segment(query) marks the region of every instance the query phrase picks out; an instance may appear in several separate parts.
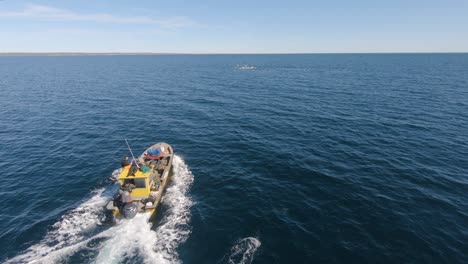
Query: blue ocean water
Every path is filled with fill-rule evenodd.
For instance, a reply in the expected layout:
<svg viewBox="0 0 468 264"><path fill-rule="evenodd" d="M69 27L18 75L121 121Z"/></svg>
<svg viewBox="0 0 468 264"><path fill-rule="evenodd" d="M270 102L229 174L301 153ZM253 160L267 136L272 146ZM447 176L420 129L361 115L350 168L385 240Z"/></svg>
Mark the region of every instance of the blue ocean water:
<svg viewBox="0 0 468 264"><path fill-rule="evenodd" d="M468 54L329 54L325 55L193 55L113 56L0 57L0 160L2 188L0 192L0 262L15 263L192 263L468 263ZM123 139L127 139L136 154L157 142L169 142L176 150L175 173L156 223L149 225L140 217L114 226L105 214L104 206L117 188L109 178L128 152Z"/></svg>

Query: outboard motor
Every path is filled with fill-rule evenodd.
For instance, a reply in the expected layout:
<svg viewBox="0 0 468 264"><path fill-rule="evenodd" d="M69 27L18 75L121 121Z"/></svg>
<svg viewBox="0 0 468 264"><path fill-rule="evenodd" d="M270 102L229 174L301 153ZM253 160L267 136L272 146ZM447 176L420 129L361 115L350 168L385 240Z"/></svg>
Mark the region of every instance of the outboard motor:
<svg viewBox="0 0 468 264"><path fill-rule="evenodd" d="M120 209L122 205L121 196L119 193L116 193L113 197L112 202L113 200L113 206L118 208Z"/></svg>
<svg viewBox="0 0 468 264"><path fill-rule="evenodd" d="M130 219L134 218L137 213L137 206L133 203L128 203L123 207L122 214L126 219Z"/></svg>

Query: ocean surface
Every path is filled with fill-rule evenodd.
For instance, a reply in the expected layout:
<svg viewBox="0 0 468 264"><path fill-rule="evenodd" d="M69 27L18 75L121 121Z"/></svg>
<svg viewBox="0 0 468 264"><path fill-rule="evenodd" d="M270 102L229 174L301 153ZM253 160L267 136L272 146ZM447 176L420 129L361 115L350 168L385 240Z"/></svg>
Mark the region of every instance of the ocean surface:
<svg viewBox="0 0 468 264"><path fill-rule="evenodd" d="M299 55L207 55L0 57L0 202L0 262L5 263L258 263L468 263L468 54L381 54ZM139 154L155 142L167 142L175 148L174 176L155 223L146 223L143 215L114 225L103 208L118 188L112 180L124 156L129 154L124 139L128 140L134 152Z"/></svg>

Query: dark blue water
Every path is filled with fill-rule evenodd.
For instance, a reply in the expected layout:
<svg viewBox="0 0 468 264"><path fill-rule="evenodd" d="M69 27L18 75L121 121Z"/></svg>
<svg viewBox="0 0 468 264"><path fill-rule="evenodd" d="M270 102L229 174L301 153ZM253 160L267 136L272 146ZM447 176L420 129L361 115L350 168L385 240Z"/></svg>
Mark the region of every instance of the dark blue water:
<svg viewBox="0 0 468 264"><path fill-rule="evenodd" d="M2 188L0 192L0 261L54 263L334 263L468 263L468 54L356 54L352 55L267 55L0 57L0 160ZM152 227L139 218L114 226L103 208L116 188L108 179L128 152L124 141L126 137L137 154L153 143L164 141L172 144L177 154L174 180L169 188L156 223Z"/></svg>

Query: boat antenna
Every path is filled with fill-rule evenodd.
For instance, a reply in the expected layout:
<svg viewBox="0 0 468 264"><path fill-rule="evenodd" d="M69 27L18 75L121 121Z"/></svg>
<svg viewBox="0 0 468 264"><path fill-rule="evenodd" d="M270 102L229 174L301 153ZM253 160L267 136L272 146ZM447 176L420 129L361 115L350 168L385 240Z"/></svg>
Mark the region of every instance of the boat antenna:
<svg viewBox="0 0 468 264"><path fill-rule="evenodd" d="M134 160L136 165L139 169L140 168L137 162L136 161L136 160L132 151L127 140L125 138L125 141L130 152L132 156L133 160L133 162Z"/></svg>

